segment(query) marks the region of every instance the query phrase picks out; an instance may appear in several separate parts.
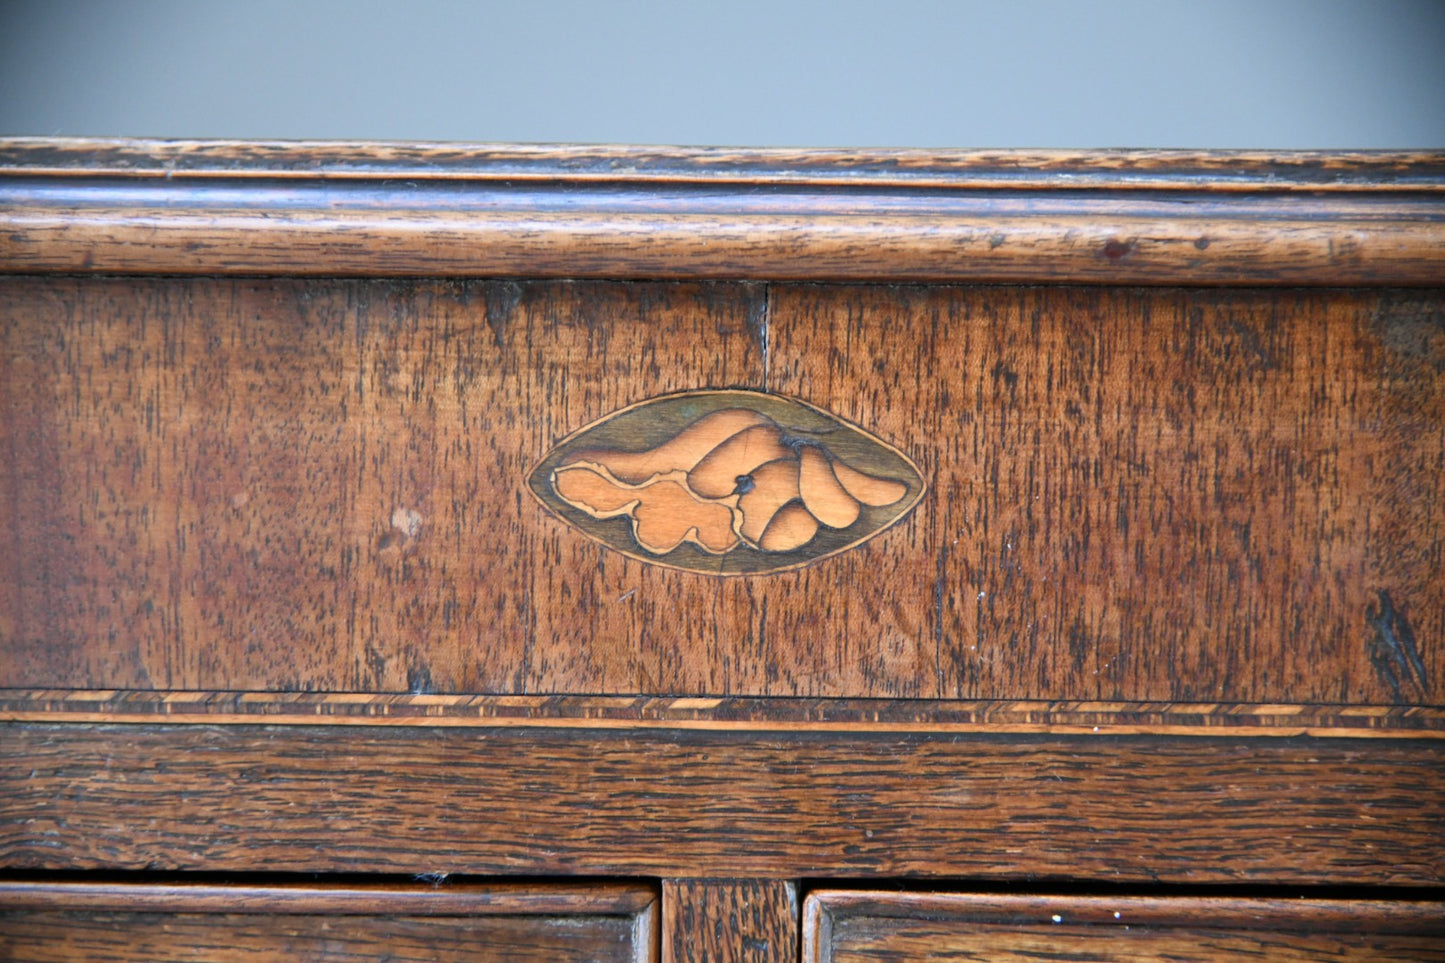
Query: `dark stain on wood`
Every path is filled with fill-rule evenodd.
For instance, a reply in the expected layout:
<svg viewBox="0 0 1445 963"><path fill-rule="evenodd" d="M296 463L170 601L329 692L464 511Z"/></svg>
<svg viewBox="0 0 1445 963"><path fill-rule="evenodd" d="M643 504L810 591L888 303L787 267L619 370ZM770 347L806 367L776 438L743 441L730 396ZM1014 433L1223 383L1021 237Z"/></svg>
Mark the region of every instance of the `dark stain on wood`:
<svg viewBox="0 0 1445 963"><path fill-rule="evenodd" d="M520 283L507 280L487 281L483 286L487 324L491 327L498 351L505 351L507 341L505 329L506 324L515 314L521 302L524 289Z"/></svg>
<svg viewBox="0 0 1445 963"><path fill-rule="evenodd" d="M1405 615L1396 608L1388 592L1380 591L1377 604L1372 604L1366 609L1365 620L1374 631L1369 650L1371 662L1394 693L1395 703L1428 699L1427 674L1417 646L1413 630Z"/></svg>
<svg viewBox="0 0 1445 963"><path fill-rule="evenodd" d="M1116 238L1111 238L1103 245L1103 254L1110 262L1119 262L1136 251L1138 247L1138 240L1131 239L1123 240Z"/></svg>

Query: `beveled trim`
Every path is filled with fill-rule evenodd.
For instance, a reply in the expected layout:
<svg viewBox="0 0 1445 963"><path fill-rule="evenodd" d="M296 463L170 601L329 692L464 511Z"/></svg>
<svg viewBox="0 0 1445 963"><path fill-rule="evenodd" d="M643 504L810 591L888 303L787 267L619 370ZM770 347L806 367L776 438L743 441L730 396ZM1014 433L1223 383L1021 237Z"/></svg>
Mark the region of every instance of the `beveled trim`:
<svg viewBox="0 0 1445 963"><path fill-rule="evenodd" d="M500 882L483 883L254 884L204 884L163 881L137 883L0 879L0 911L25 910L293 915L323 914L336 916L394 914L417 916L633 915L650 910L658 900L655 890L640 884L582 881L534 883Z"/></svg>
<svg viewBox="0 0 1445 963"><path fill-rule="evenodd" d="M1200 938L1225 934L1271 933L1404 935L1426 937L1445 937L1445 903L1426 900L1276 898L1182 895L1076 895L871 891L826 888L811 892L804 901L802 935L803 963L828 963L833 957L835 925L850 922L896 920L922 923L947 934L954 927L961 942L964 934L996 929L1001 933L1060 927L1058 959L1070 959L1080 927L1126 942L1132 929L1159 932L1179 929ZM1258 948L1267 954L1268 943Z"/></svg>

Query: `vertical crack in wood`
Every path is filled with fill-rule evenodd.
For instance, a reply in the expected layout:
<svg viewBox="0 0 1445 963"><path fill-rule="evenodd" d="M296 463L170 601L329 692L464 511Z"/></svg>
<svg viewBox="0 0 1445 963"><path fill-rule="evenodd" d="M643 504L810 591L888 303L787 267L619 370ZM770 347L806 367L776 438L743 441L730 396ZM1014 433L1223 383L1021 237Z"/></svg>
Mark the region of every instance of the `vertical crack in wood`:
<svg viewBox="0 0 1445 963"><path fill-rule="evenodd" d="M944 699L944 673L942 663L942 653L944 633L943 618L944 612L946 568L948 552L947 546L942 546L937 557L937 567L934 591L934 601L935 681L936 689L935 698Z"/></svg>
<svg viewBox="0 0 1445 963"><path fill-rule="evenodd" d="M752 294L749 307L748 322L749 326L755 333L762 355L762 377L761 390L765 392L769 390L771 367L771 354L770 331L772 307L772 284L765 282L747 284L747 287Z"/></svg>

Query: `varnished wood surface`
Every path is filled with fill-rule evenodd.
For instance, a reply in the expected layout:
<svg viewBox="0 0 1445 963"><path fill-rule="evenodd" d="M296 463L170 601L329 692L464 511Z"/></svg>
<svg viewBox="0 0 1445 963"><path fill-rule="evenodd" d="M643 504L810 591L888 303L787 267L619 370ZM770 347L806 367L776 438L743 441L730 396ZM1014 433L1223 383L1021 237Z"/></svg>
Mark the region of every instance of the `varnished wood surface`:
<svg viewBox="0 0 1445 963"><path fill-rule="evenodd" d="M456 874L663 879L663 891L592 883L423 888L0 884L0 957L126 959L352 955L473 958L794 959L797 880L847 877L1309 886L1437 887L1445 876L1445 579L1445 313L1445 155L709 151L479 146L0 141L0 275L0 309L0 867L14 870ZM629 558L538 505L527 478L569 434L665 394L722 388L799 401L858 426L921 471L923 501L865 545L776 574L721 579ZM835 895L826 919L859 960L934 953L1221 958L1423 958L1418 905L1134 900L1123 945L1087 900L1002 898L987 919L926 896ZM791 284L845 280L1047 282L1049 287Z"/></svg>
<svg viewBox="0 0 1445 963"><path fill-rule="evenodd" d="M0 557L0 686L19 688L375 692L1043 701L1277 706L1440 706L1445 581L1439 578L1445 496L1445 329L1436 292L655 284L14 278L0 282L6 322L0 376L0 513L10 546ZM930 491L909 517L864 545L796 572L728 581L666 570L621 556L554 519L526 491L527 474L561 437L622 407L670 391L732 385L783 393L865 426L919 464Z"/></svg>
<svg viewBox="0 0 1445 963"><path fill-rule="evenodd" d="M1445 190L1445 157L1431 151L1221 151L1155 150L1077 151L1064 150L764 149L573 145L183 140L0 137L0 168L35 174L91 176L99 174L152 175L181 178L219 174L265 178L419 178L688 181L703 179L747 183L905 184L940 187L1067 187L1100 183L1147 189L1191 187L1272 191Z"/></svg>
<svg viewBox="0 0 1445 963"><path fill-rule="evenodd" d="M926 875L976 878L1256 884L1437 885L1445 874L1445 748L1435 740L1254 740L1147 737L926 737L917 735L753 734L690 732L263 726L96 726L8 724L0 733L0 865L11 868L246 871L262 865L275 872L365 872L783 879Z"/></svg>
<svg viewBox="0 0 1445 963"><path fill-rule="evenodd" d="M323 959L395 961L612 960L638 963L655 959L651 916L655 913L656 893L642 886L513 884L446 886L227 886L0 882L0 957L8 961L231 961Z"/></svg>
<svg viewBox="0 0 1445 963"><path fill-rule="evenodd" d="M805 907L803 963L844 963L848 961L975 960L996 963L1036 963L1047 960L1140 963L1213 963L1262 959L1317 963L1321 961L1445 961L1445 904L1437 902L1170 897L1030 896L822 891L810 894Z"/></svg>
<svg viewBox="0 0 1445 963"><path fill-rule="evenodd" d="M570 727L592 729L701 729L759 732L789 731L916 732L942 736L961 733L1143 734L1269 737L1445 738L1445 708L1416 706L1043 702L1000 701L602 696L506 696L382 693L177 692L146 690L0 690L0 721L29 722L240 724L317 724L446 727Z"/></svg>
<svg viewBox="0 0 1445 963"><path fill-rule="evenodd" d="M486 276L1234 284L1439 284L1445 260L1445 154L1248 155L1008 153L672 152L641 149L268 145L132 142L54 142L0 141L0 271L482 277Z"/></svg>
<svg viewBox="0 0 1445 963"><path fill-rule="evenodd" d="M0 214L0 269L10 273L54 273L250 275L715 279L1233 285L1434 285L1441 277L1445 228L1438 212L1383 211L1375 216L1320 215L1271 198L1213 216L1184 202L1140 217L1069 210L1013 215L986 201L970 213L928 212L913 216L830 213L814 209L792 214L717 213L686 209L664 213L538 213L530 202L519 209L466 213L398 210L384 199L373 204L385 212L333 208L321 197L302 209L209 209L179 197L173 206L127 207L105 192L94 192L84 205L6 207Z"/></svg>
<svg viewBox="0 0 1445 963"><path fill-rule="evenodd" d="M853 289L845 299L830 289L793 287L772 291L773 338L788 346L789 360L772 359L772 389L805 396L851 419L865 413L885 436L922 439L913 450L932 484L925 540L898 549L865 577L880 589L838 595L886 644L876 672L929 692L919 670L935 669L942 694L965 698L1033 695L1093 690L1094 697L1218 699L1222 701L1438 702L1445 662L1426 652L1445 615L1445 580L1439 579L1445 454L1445 319L1435 295L1164 292L1037 289ZM911 635L904 598L916 600L933 634ZM870 604L886 583L892 608Z"/></svg>
<svg viewBox="0 0 1445 963"><path fill-rule="evenodd" d="M795 883L778 880L664 880L663 885L663 912L661 956L663 963L792 963L798 958L800 909Z"/></svg>
<svg viewBox="0 0 1445 963"><path fill-rule="evenodd" d="M577 644L580 613L605 605L641 625L697 592L674 574L665 596L624 599L623 571L599 572L596 553L546 514L526 491L526 475L583 410L611 411L635 399L637 384L661 391L756 380L764 371L755 324L764 304L754 288L554 286L426 284L394 301L392 284L225 282L118 283L67 295L51 281L8 281L2 295L9 319L1 398L10 416L0 427L14 455L0 470L17 519L12 552L0 564L9 597L0 610L0 670L72 686L88 678L128 687L214 682L216 688L429 691L655 691L691 654L633 628ZM63 302L77 294L92 321L71 329ZM591 587L576 582L579 562L602 577Z"/></svg>

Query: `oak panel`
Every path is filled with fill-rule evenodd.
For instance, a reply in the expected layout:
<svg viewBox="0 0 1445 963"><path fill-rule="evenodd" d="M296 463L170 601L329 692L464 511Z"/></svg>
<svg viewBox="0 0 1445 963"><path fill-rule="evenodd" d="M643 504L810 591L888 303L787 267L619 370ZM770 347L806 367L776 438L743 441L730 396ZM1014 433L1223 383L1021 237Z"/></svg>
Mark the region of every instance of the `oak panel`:
<svg viewBox="0 0 1445 963"><path fill-rule="evenodd" d="M993 963L1036 963L1040 960L1207 963L1264 959L1288 961L1445 961L1445 904L1407 901L1286 900L1180 897L975 896L966 894L890 894L822 890L809 896L805 910L804 963L851 963L937 959L989 961Z"/></svg>
<svg viewBox="0 0 1445 963"><path fill-rule="evenodd" d="M12 454L0 471L10 549L0 557L0 685L19 687L525 694L549 693L1434 706L1441 690L1445 473L1445 326L1434 293L1061 288L286 281L8 279L3 284L7 316L0 439ZM622 407L671 390L732 384L768 388L819 405L872 431L919 461L932 487L902 523L861 547L796 572L731 580L663 570L592 543L544 513L526 491L526 474L560 437Z"/></svg>
<svg viewBox="0 0 1445 963"><path fill-rule="evenodd" d="M440 729L359 726L81 726L8 724L0 732L0 865L38 869L127 869L307 872L364 872L782 879L923 875L1007 879L1054 877L1106 881L1436 885L1445 873L1445 744L1432 740L1229 739L1097 735L1074 737L777 732L737 734L672 730Z"/></svg>
<svg viewBox="0 0 1445 963"><path fill-rule="evenodd" d="M675 644L662 613L678 607L717 612L711 637L732 639L727 612L749 622L752 608L710 582L648 573L652 590L638 591L637 563L611 558L561 529L525 494L525 475L558 436L642 396L703 384L746 383L762 372L751 287L247 281L8 281L0 282L6 317L0 443L9 453L0 480L10 549L0 560L0 675L4 682L73 686L361 691L643 691L731 687L732 654L708 659ZM757 660L746 659L741 688L759 688Z"/></svg>
<svg viewBox="0 0 1445 963"><path fill-rule="evenodd" d="M941 697L1431 704L1445 685L1445 667L1432 642L1445 630L1445 582L1439 576L1445 533L1438 507L1445 495L1445 318L1434 295L1059 288L776 288L772 291L770 389L796 395L869 425L916 458L931 483L930 496L882 547L835 559L805 577L812 597L827 598L850 632L788 612L775 620L815 662L808 679L825 679L818 693L865 692L874 684L903 696L934 692Z"/></svg>

